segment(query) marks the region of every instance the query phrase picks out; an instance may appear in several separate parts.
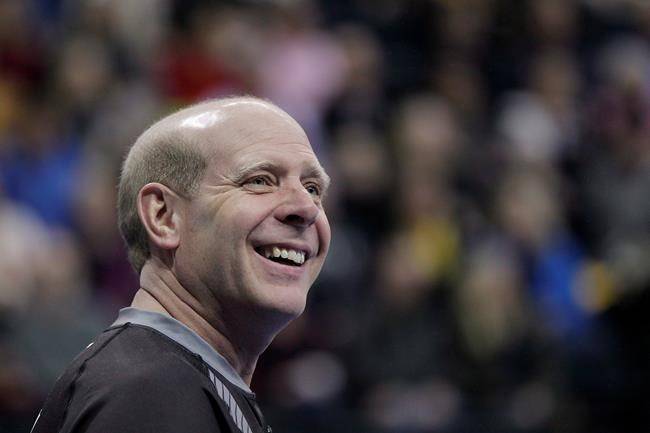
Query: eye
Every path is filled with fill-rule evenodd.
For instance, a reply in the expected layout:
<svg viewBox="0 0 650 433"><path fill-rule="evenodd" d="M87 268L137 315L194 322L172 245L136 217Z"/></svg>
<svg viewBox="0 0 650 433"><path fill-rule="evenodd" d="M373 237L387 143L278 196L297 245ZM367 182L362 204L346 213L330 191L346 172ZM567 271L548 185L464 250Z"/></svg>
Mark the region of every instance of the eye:
<svg viewBox="0 0 650 433"><path fill-rule="evenodd" d="M252 177L245 181L244 185L255 188L272 186L273 184L272 180L267 176L263 175L259 175Z"/></svg>
<svg viewBox="0 0 650 433"><path fill-rule="evenodd" d="M261 176L259 176L252 179L248 182L250 184L262 186L260 185L269 185L269 183L267 179Z"/></svg>
<svg viewBox="0 0 650 433"><path fill-rule="evenodd" d="M309 194L316 197L320 197L321 195L321 190L318 184L310 183L305 185L305 188Z"/></svg>

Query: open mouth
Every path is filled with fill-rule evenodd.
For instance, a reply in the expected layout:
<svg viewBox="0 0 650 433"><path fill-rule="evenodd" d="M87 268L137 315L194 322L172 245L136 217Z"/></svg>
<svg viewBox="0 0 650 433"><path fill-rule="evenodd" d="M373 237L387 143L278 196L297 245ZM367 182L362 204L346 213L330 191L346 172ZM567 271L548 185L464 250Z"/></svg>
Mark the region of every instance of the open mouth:
<svg viewBox="0 0 650 433"><path fill-rule="evenodd" d="M307 252L303 251L275 246L264 246L262 247L256 247L255 250L261 256L271 261L281 264L290 266L299 267L303 265L309 258Z"/></svg>

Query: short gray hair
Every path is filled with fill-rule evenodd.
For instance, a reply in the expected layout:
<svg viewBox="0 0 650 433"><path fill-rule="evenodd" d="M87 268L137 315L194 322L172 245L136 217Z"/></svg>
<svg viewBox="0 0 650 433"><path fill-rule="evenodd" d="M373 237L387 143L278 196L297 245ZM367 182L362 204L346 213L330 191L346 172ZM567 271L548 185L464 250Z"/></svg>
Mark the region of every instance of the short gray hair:
<svg viewBox="0 0 650 433"><path fill-rule="evenodd" d="M206 157L194 143L189 142L188 137L178 131L168 130L158 134L143 134L138 140L125 160L123 165L118 188L118 223L121 234L127 246L129 260L135 271L139 274L150 254L147 233L138 215L136 202L139 191L145 185L152 182L164 184L181 196L191 198L197 190L208 165ZM140 145L139 141L147 141Z"/></svg>

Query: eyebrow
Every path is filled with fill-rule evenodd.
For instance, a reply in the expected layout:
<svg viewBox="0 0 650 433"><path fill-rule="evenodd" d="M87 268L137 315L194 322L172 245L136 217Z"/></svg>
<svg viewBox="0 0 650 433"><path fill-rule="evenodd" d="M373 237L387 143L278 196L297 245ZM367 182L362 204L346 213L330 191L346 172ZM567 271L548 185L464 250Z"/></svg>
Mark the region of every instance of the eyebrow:
<svg viewBox="0 0 650 433"><path fill-rule="evenodd" d="M261 171L278 172L276 171L284 170L276 164L268 161L262 161L242 166L235 170L231 179L234 183L241 183L256 172ZM331 182L330 177L320 165L310 164L302 170L301 178L315 178L319 181L324 191L328 189Z"/></svg>

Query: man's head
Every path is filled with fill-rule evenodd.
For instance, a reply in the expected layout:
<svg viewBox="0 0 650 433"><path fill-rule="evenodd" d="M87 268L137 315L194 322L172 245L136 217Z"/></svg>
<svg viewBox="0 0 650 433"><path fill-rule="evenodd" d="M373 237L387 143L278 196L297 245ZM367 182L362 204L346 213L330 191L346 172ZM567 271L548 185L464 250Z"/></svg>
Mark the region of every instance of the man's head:
<svg viewBox="0 0 650 433"><path fill-rule="evenodd" d="M139 137L125 161L119 188L119 219L120 229L127 243L132 264L139 272L148 260L159 260L169 267L181 285L202 303L216 299L216 308L227 306L231 311L246 310L252 306L296 315L302 311L307 291L320 271L329 246L330 230L321 202L327 187L328 179L312 150L304 131L289 115L270 103L254 98L243 97L210 101L180 111L159 121Z"/></svg>

